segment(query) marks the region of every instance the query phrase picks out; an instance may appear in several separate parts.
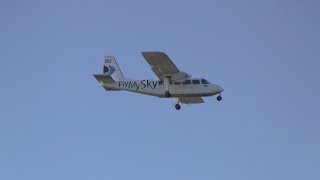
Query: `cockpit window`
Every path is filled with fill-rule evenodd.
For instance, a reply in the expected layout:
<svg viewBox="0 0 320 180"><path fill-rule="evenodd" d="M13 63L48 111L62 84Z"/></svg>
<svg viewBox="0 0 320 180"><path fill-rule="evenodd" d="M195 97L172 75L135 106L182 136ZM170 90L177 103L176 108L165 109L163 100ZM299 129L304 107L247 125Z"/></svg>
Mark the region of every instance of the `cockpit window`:
<svg viewBox="0 0 320 180"><path fill-rule="evenodd" d="M207 80L203 79L201 79L201 83L204 84L209 84L209 82Z"/></svg>
<svg viewBox="0 0 320 180"><path fill-rule="evenodd" d="M192 83L195 84L200 84L200 80L192 80Z"/></svg>

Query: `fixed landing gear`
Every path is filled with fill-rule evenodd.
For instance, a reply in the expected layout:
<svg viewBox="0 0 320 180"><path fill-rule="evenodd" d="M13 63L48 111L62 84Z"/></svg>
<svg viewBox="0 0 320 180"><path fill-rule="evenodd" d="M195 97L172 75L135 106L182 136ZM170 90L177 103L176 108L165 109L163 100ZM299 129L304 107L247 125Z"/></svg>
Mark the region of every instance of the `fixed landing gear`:
<svg viewBox="0 0 320 180"><path fill-rule="evenodd" d="M171 98L171 95L169 91L170 81L170 77L165 77L164 80L164 84L166 92L165 93L165 97L169 98L170 96Z"/></svg>
<svg viewBox="0 0 320 180"><path fill-rule="evenodd" d="M221 101L222 100L222 96L220 95L218 96L217 97L217 101Z"/></svg>
<svg viewBox="0 0 320 180"><path fill-rule="evenodd" d="M180 110L181 108L180 104L176 104L175 106L176 110Z"/></svg>
<svg viewBox="0 0 320 180"><path fill-rule="evenodd" d="M176 110L180 110L181 108L180 104L179 103L179 98L174 98L175 102L175 106Z"/></svg>

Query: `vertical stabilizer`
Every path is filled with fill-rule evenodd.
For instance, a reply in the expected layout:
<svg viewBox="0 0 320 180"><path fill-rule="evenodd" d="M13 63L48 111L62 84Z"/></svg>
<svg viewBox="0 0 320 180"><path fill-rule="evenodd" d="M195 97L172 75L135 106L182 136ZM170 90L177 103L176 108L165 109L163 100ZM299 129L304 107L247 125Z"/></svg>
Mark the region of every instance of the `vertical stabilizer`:
<svg viewBox="0 0 320 180"><path fill-rule="evenodd" d="M124 79L124 77L114 57L112 56L105 56L104 59L103 73L110 76L116 81L123 79Z"/></svg>

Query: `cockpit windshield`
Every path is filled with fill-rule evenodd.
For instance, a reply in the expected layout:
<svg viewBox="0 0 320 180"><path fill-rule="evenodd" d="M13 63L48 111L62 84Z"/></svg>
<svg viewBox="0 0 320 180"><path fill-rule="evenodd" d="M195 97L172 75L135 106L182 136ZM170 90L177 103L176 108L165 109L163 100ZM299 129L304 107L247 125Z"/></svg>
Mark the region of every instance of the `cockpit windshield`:
<svg viewBox="0 0 320 180"><path fill-rule="evenodd" d="M204 84L211 84L205 79L201 79L201 83Z"/></svg>

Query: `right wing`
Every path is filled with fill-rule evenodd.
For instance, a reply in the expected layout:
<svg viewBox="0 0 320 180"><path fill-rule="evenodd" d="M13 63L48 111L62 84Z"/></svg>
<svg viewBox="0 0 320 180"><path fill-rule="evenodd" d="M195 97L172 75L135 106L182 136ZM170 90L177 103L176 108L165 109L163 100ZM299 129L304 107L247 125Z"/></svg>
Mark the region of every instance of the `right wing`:
<svg viewBox="0 0 320 180"><path fill-rule="evenodd" d="M161 52L153 51L155 52L142 52L142 54L146 61L150 64L151 68L156 75L160 80L163 80L165 76L166 76L178 73L180 72L176 66L165 53Z"/></svg>
<svg viewBox="0 0 320 180"><path fill-rule="evenodd" d="M182 103L189 104L204 103L204 100L200 97L179 97L179 101Z"/></svg>

